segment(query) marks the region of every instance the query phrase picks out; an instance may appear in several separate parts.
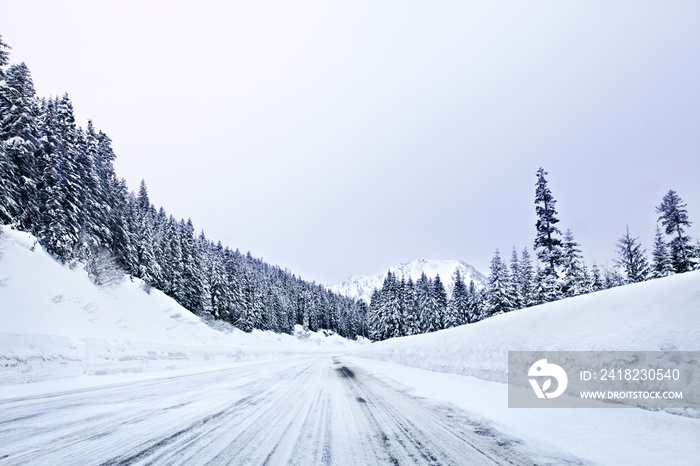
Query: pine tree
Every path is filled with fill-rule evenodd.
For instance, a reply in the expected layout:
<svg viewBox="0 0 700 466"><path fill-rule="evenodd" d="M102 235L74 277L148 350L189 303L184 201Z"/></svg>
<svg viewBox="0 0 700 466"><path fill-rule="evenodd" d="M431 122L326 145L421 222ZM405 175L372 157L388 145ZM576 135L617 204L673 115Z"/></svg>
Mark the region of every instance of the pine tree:
<svg viewBox="0 0 700 466"><path fill-rule="evenodd" d="M538 264L535 275L535 291L534 295L536 304L542 304L555 301L562 298L562 294L559 282L556 277L542 269Z"/></svg>
<svg viewBox="0 0 700 466"><path fill-rule="evenodd" d="M586 279L583 261L579 245L574 239L572 232L567 229L562 244L561 266L562 266L561 291L565 297L569 297L579 295L585 293L586 285Z"/></svg>
<svg viewBox="0 0 700 466"><path fill-rule="evenodd" d="M432 284L423 271L416 283L416 294L418 306L420 311L421 327L421 332L426 333L432 331L433 325L432 321L434 316L433 303L431 297Z"/></svg>
<svg viewBox="0 0 700 466"><path fill-rule="evenodd" d="M521 254L520 265L520 274L518 282L520 292L523 302L523 307L529 307L537 304L535 293L534 271L531 258L527 248L524 248Z"/></svg>
<svg viewBox="0 0 700 466"><path fill-rule="evenodd" d="M6 153L2 144L0 144L0 223L11 223L14 219L17 208L17 204L15 200L17 196L17 189L14 181L17 177L15 171L15 167Z"/></svg>
<svg viewBox="0 0 700 466"><path fill-rule="evenodd" d="M499 250L497 248L491 263L490 274L488 278L488 288L486 300L487 312L486 317L504 313L513 310L513 305L510 293L511 288L508 270L506 265L501 259Z"/></svg>
<svg viewBox="0 0 700 466"><path fill-rule="evenodd" d="M9 51L10 47L4 42L0 34L0 81L5 80L5 72L4 68L9 62Z"/></svg>
<svg viewBox="0 0 700 466"><path fill-rule="evenodd" d="M43 153L46 157L44 170L41 182L41 192L44 198L40 199L42 207L38 236L48 250L64 261L70 259L77 244L80 227L80 216L82 192L81 179L78 163L78 130L75 124L72 104L66 94L62 99L48 102L44 114L44 130L46 135Z"/></svg>
<svg viewBox="0 0 700 466"><path fill-rule="evenodd" d="M459 271L460 270L455 270L454 281L454 286L452 294L448 302L446 315L445 316L445 328L449 328L462 325L468 322L469 297L469 292Z"/></svg>
<svg viewBox="0 0 700 466"><path fill-rule="evenodd" d="M156 259L154 248L155 243L154 238L154 231L155 227L153 207L150 202L146 185L144 180L142 180L140 186L138 197L136 199L136 223L138 227L136 231L136 239L135 243L137 258L137 269L136 276L143 279L150 287L160 281L161 271L160 267ZM206 275L206 271L199 270L196 275L199 277ZM201 309L201 305L197 305L195 309ZM201 284L197 288L201 290Z"/></svg>
<svg viewBox="0 0 700 466"><path fill-rule="evenodd" d="M242 273L242 256L238 250L232 251L228 248L224 250L224 266L226 271L229 288L228 292L229 296L228 310L227 314L230 322L234 322L243 307L244 300L243 295L243 288L241 279ZM289 313L293 314L290 318L290 325L301 324L303 316L303 312L300 307L299 293L293 282L291 283L286 283L286 287L289 291L291 295L289 299L290 303L290 308Z"/></svg>
<svg viewBox="0 0 700 466"><path fill-rule="evenodd" d="M669 256L666 242L664 240L663 235L658 225L657 224L655 234L654 245L652 255L652 278L660 278L673 274L673 267Z"/></svg>
<svg viewBox="0 0 700 466"><path fill-rule="evenodd" d="M590 282L589 286L592 292L600 291L600 290L604 289L604 284L603 277L597 263L594 262L591 269Z"/></svg>
<svg viewBox="0 0 700 466"><path fill-rule="evenodd" d="M658 219L665 228L665 233L673 237L670 244L672 265L676 273L681 273L692 269L692 248L690 244L691 238L685 234L685 228L689 227L693 224L689 221L685 204L675 191L671 190L664 196L661 204L656 207L656 212L660 214Z"/></svg>
<svg viewBox="0 0 700 466"><path fill-rule="evenodd" d="M380 323L380 314L382 307L382 303L381 292L377 289L375 289L372 294L368 311L368 334L370 339L376 341L381 340L382 331Z"/></svg>
<svg viewBox="0 0 700 466"><path fill-rule="evenodd" d="M96 162L98 141L92 125L90 121L86 132L79 130L79 148L77 161L78 169L81 174L82 186L80 203L78 244L76 254L79 259L89 256L101 246L101 227L98 223L101 216L100 185L96 167Z"/></svg>
<svg viewBox="0 0 700 466"><path fill-rule="evenodd" d="M0 139L0 222L5 223L10 223L13 219L17 206L15 200L17 195L15 182L16 178L15 167L9 155L5 153L3 141ZM9 54L7 50L9 48L3 41L0 34L0 90L4 89L5 72L4 68L9 62ZM0 101L0 105L2 105L3 101ZM2 95L0 92L0 99Z"/></svg>
<svg viewBox="0 0 700 466"><path fill-rule="evenodd" d="M468 291L468 297L466 313L466 318L465 323L472 323L476 322L481 319L482 297L480 292L476 288L476 286L473 280L470 280Z"/></svg>
<svg viewBox="0 0 700 466"><path fill-rule="evenodd" d="M513 310L524 308L524 297L522 293L523 287L521 282L523 278L521 266L515 246L514 246L512 250L510 266L510 293L512 306Z"/></svg>
<svg viewBox="0 0 700 466"><path fill-rule="evenodd" d="M21 229L31 230L38 220L39 214L39 204L36 197L39 174L36 162L40 151L39 110L32 79L29 71L25 64L11 66L6 74L7 81L5 85L0 87L0 150L5 156L0 156L7 165L0 168L5 173L0 182L0 195L7 200L2 205L9 207L9 216L16 221ZM0 208L0 217L8 217L1 212L6 209Z"/></svg>
<svg viewBox="0 0 700 466"><path fill-rule="evenodd" d="M608 289L623 285L625 284L625 279L620 273L617 267L612 267L604 266L603 278L604 288Z"/></svg>
<svg viewBox="0 0 700 466"><path fill-rule="evenodd" d="M229 312L230 302L230 288L224 265L223 245L219 242L215 249L210 249L208 256L209 266L211 273L208 277L209 281L209 287L211 298L211 312L217 318L226 318ZM281 305L279 296L277 296L273 303L275 305L274 312L278 311Z"/></svg>
<svg viewBox="0 0 700 466"><path fill-rule="evenodd" d="M261 317L260 313L262 305L260 302L261 296L257 291L252 274L248 273L244 273L242 277L244 301L244 304L240 310L240 314L238 315L234 325L245 332L249 332L258 327ZM303 299L307 308L310 306L311 299L310 292L301 294L301 299ZM306 328L310 328L307 321Z"/></svg>
<svg viewBox="0 0 700 466"><path fill-rule="evenodd" d="M111 249L121 267L130 274L135 274L137 269L137 263L135 243L135 237L133 233L135 226L133 225L135 216L134 211L136 202L133 193L129 193L125 179L115 180L111 188L113 191L113 201L109 224L112 240Z"/></svg>
<svg viewBox="0 0 700 466"><path fill-rule="evenodd" d="M401 299L400 294L400 284L393 273L389 271L386 277L381 291L382 297L382 306L380 314L380 340L401 336L401 329L403 325L402 318Z"/></svg>
<svg viewBox="0 0 700 466"><path fill-rule="evenodd" d="M194 233L194 226L189 218L187 223L181 222L180 225L181 230L180 234L181 240L183 270L182 273L182 288L176 291L176 299L187 308L195 312L199 312L199 300L202 293L202 280L196 248ZM248 304L252 302L253 294L252 283L250 277L245 277L249 279L247 284L248 300ZM246 324L250 323L252 325L253 319L249 319ZM251 331L245 328L239 327L245 331Z"/></svg>
<svg viewBox="0 0 700 466"><path fill-rule="evenodd" d="M430 312L431 310L428 326L428 332L438 331L445 328L445 315L447 308L447 295L443 284L438 274L432 282L430 289Z"/></svg>
<svg viewBox="0 0 700 466"><path fill-rule="evenodd" d="M560 263L562 242L558 235L562 234L555 225L560 221L556 218L557 213L555 206L556 202L548 186L545 177L547 174L542 167L537 171L537 178L535 200L537 220L536 225L537 235L534 243L534 247L537 252L537 256L544 266L544 272L555 277L557 273L557 268Z"/></svg>
<svg viewBox="0 0 700 466"><path fill-rule="evenodd" d="M618 239L616 246L618 250L618 258L614 262L622 269L626 283L633 283L645 281L649 273L649 266L645 256L646 251L642 249L641 244L638 242L639 238L632 238L627 225L625 235Z"/></svg>
<svg viewBox="0 0 700 466"><path fill-rule="evenodd" d="M420 311L417 299L415 285L410 275L407 281L402 281L403 285L402 289L403 311L403 335L412 335L421 333L421 326Z"/></svg>

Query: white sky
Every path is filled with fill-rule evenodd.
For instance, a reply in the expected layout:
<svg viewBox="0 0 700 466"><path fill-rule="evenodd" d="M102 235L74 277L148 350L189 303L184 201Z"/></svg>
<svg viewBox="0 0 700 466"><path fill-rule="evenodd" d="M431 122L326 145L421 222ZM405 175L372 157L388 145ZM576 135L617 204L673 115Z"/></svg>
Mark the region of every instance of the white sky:
<svg viewBox="0 0 700 466"><path fill-rule="evenodd" d="M544 166L556 200L562 230L571 228L588 264L610 262L627 223L650 253L656 221L655 207L670 188L686 200L691 220L700 223L700 4L696 1L439 1L279 1L231 2L61 1L3 0L0 4L0 35L12 47L11 60L29 65L39 96L70 94L81 126L90 118L114 140L117 173L135 190L145 177L152 201L177 217L189 217L208 237L286 268L308 280L331 284L354 274L376 273L416 258L463 259L486 273L496 247L509 259L512 246L531 248L535 233L534 190L536 168ZM696 239L700 231L696 225L689 231Z"/></svg>

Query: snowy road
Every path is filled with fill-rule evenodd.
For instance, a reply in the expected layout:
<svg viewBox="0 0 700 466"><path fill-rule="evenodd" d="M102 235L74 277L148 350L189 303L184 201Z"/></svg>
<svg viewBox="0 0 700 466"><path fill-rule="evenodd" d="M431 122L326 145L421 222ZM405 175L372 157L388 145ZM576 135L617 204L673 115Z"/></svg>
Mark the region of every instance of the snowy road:
<svg viewBox="0 0 700 466"><path fill-rule="evenodd" d="M485 431L448 407L439 407L401 393L343 361L325 357L291 357L245 364L193 374L170 375L159 378L0 400L0 464L286 464L310 465L331 464L347 465L400 464L528 464L510 450L491 432Z"/></svg>

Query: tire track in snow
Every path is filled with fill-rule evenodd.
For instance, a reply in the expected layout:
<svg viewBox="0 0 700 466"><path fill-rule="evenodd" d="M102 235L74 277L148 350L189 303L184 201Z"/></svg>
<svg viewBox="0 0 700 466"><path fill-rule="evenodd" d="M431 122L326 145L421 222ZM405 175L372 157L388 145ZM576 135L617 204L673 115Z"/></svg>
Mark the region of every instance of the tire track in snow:
<svg viewBox="0 0 700 466"><path fill-rule="evenodd" d="M3 401L0 416L0 437L5 445L0 464L195 464L276 465L469 464L531 465L501 443L496 436L482 436L474 425L457 418L451 419L420 400L399 392L339 359L324 357L289 357L281 359L180 377L172 377Z"/></svg>

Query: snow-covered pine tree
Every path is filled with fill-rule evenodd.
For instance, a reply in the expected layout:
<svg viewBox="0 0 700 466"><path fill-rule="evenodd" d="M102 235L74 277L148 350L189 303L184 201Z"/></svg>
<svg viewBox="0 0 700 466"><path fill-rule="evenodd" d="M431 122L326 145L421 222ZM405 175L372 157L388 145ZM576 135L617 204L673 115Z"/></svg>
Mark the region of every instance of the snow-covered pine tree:
<svg viewBox="0 0 700 466"><path fill-rule="evenodd" d="M76 247L75 255L77 259L82 260L91 256L102 244L99 236L100 230L97 219L100 215L101 206L98 198L99 192L99 180L95 162L98 143L92 123L88 122L87 132L79 129L79 148L77 162L81 174L82 186L80 203L78 243Z"/></svg>
<svg viewBox="0 0 700 466"><path fill-rule="evenodd" d="M40 202L41 208L38 235L47 250L63 261L70 259L78 241L79 225L82 194L81 175L78 164L78 130L75 124L72 104L66 94L61 100L57 99L48 102L44 112L44 153L45 159L40 191L42 195Z"/></svg>
<svg viewBox="0 0 700 466"><path fill-rule="evenodd" d="M604 289L604 282L602 274L599 267L595 261L591 268L590 278L589 276L590 281L589 285L591 292L595 292Z"/></svg>
<svg viewBox="0 0 700 466"><path fill-rule="evenodd" d="M180 221L180 230L183 269L182 276L182 288L176 291L176 297L181 304L194 312L198 312L199 300L201 293L202 280L196 248L194 233L194 227L190 219L186 222ZM252 288L250 288L251 293L247 298L252 298Z"/></svg>
<svg viewBox="0 0 700 466"><path fill-rule="evenodd" d="M9 51L10 47L6 44L2 38L2 35L0 35L0 82L5 80L5 68L9 63Z"/></svg>
<svg viewBox="0 0 700 466"><path fill-rule="evenodd" d="M244 304L242 281L241 281L243 266L243 261L242 256L239 250L233 251L227 248L224 251L224 265L227 276L227 281L229 285L228 293L230 297L228 311L229 321L234 322L235 316L239 315ZM285 287L290 294L288 301L290 317L290 321L292 326L297 323L301 324L303 313L300 309L299 304L300 303L299 296L300 294L293 281L285 280Z"/></svg>
<svg viewBox="0 0 700 466"><path fill-rule="evenodd" d="M559 229L555 226L559 221L556 217L557 213L555 206L556 202L548 186L545 177L548 173L541 167L537 173L537 179L535 197L536 213L537 217L536 228L537 232L534 247L537 253L538 258L544 266L543 272L552 276L556 277L561 255L562 240L558 236L562 234Z"/></svg>
<svg viewBox="0 0 700 466"><path fill-rule="evenodd" d="M212 314L217 318L226 318L228 314L228 310L230 306L230 287L224 265L223 245L219 242L215 248L210 246L208 253L210 266L211 270L211 274L208 278L211 298L211 304ZM278 312L280 301L278 296L274 304L278 306L273 309L273 312Z"/></svg>
<svg viewBox="0 0 700 466"><path fill-rule="evenodd" d="M348 333L344 336L353 338L357 336L361 336L369 338L368 317L368 306L365 301L359 300L361 301L349 301L350 315L349 319L350 323Z"/></svg>
<svg viewBox="0 0 700 466"><path fill-rule="evenodd" d="M593 291L592 286L593 278L592 280L591 274L588 268L584 263L582 266L582 282L581 287L582 293L580 294L585 294L589 293Z"/></svg>
<svg viewBox="0 0 700 466"><path fill-rule="evenodd" d="M645 281L649 274L649 266L645 255L646 251L642 249L641 243L638 242L639 238L635 238L631 237L628 226L626 226L626 231L624 235L618 239L616 246L618 251L618 258L614 261L622 270L626 283L633 283Z"/></svg>
<svg viewBox="0 0 700 466"><path fill-rule="evenodd" d="M382 297L382 306L380 314L380 340L401 336L402 320L402 314L400 292L400 285L395 275L389 270L386 277L381 291Z"/></svg>
<svg viewBox="0 0 700 466"><path fill-rule="evenodd" d="M653 278L659 278L668 276L674 273L666 242L661 231L657 223L655 234L654 244L652 254L652 271L651 273Z"/></svg>
<svg viewBox="0 0 700 466"><path fill-rule="evenodd" d="M114 170L113 162L116 157L111 146L111 140L103 131L98 131L96 136L97 140L97 151L95 155L95 168L99 180L98 187L99 192L96 195L97 202L99 203L98 216L95 220L98 236L100 240L101 244L108 245L112 243L113 239L113 232L110 225L113 220L114 211L114 207L119 201L119 193L114 191L112 188L118 181L117 177Z"/></svg>
<svg viewBox="0 0 700 466"><path fill-rule="evenodd" d="M586 292L587 284L586 275L581 252L579 245L575 240L571 231L567 228L562 244L562 253L560 262L562 267L560 285L562 294L566 297L577 296Z"/></svg>
<svg viewBox="0 0 700 466"><path fill-rule="evenodd" d="M466 314L466 319L465 323L472 323L476 322L482 318L482 310L483 300L482 295L477 289L475 284L473 280L470 280L468 291L468 300Z"/></svg>
<svg viewBox="0 0 700 466"><path fill-rule="evenodd" d="M242 277L244 301L244 306L240 309L240 313L234 323L235 326L246 332L252 332L253 329L258 328L258 324L262 320L260 315L261 305L258 301L261 297L257 291L252 274L245 272ZM309 292L301 294L301 298L305 301L304 307L308 309L312 300ZM307 327L308 329L308 314L306 317Z"/></svg>
<svg viewBox="0 0 700 466"><path fill-rule="evenodd" d="M2 144L0 144L0 223L12 223L15 217L15 213L17 209L17 205L15 201L17 194L16 184L14 182L17 178L14 165L11 163L10 158L6 153Z"/></svg>
<svg viewBox="0 0 700 466"><path fill-rule="evenodd" d="M114 193L110 192L115 178L112 163L114 157L108 137L104 133L95 131L92 121L88 121L88 125L85 131L80 131L80 153L78 159L82 182L82 192L80 218L79 246L78 256L83 255L88 250L93 250L109 246L112 242L113 236L110 226L113 205L119 202L114 199Z"/></svg>
<svg viewBox="0 0 700 466"><path fill-rule="evenodd" d="M143 279L151 287L160 280L161 270L160 266L157 261L154 249L154 231L155 227L154 210L150 202L145 181L141 180L139 191L136 201L135 221L138 226L135 232L137 260L137 271L136 276Z"/></svg>
<svg viewBox="0 0 700 466"><path fill-rule="evenodd" d="M210 252L209 243L203 231L202 230L195 243L195 249L198 267L199 292L197 308L200 315L213 315L213 310L211 288L211 277L213 273L213 258Z"/></svg>
<svg viewBox="0 0 700 466"><path fill-rule="evenodd" d="M0 203L0 217L5 217L5 221L10 221L3 212L10 207L9 216L22 229L31 231L39 217L39 205L37 197L37 188L39 176L37 161L40 155L39 107L30 73L25 63L10 67L6 74L6 83L0 86L0 152L5 154L0 156L0 164L8 164L0 168L4 173L0 179L0 196L7 201Z"/></svg>
<svg viewBox="0 0 700 466"><path fill-rule="evenodd" d="M380 290L375 288L372 294L367 315L368 335L371 340L377 341L381 340L381 335L380 314L382 307L382 296Z"/></svg>
<svg viewBox="0 0 700 466"><path fill-rule="evenodd" d="M424 333L431 331L433 316L434 312L433 307L433 303L431 297L432 282L428 279L426 274L423 271L416 283L416 294L418 306L420 311L421 327L421 332Z"/></svg>
<svg viewBox="0 0 700 466"><path fill-rule="evenodd" d="M16 187L15 183L16 177L14 164L12 164L10 156L5 153L3 141L0 139L0 222L5 223L10 223L13 219L17 207L15 202L16 194ZM0 91L5 88L5 67L9 62L9 54L7 50L9 48L3 41L0 34ZM0 92L0 99L2 97L2 92ZM1 101L0 105L4 105Z"/></svg>
<svg viewBox="0 0 700 466"><path fill-rule="evenodd" d="M330 312L331 308L328 302L324 287L313 284L315 295L315 307L317 310L318 322L316 330L329 329L331 324Z"/></svg>
<svg viewBox="0 0 700 466"><path fill-rule="evenodd" d="M532 260L527 248L524 248L521 254L520 264L520 274L518 280L518 284L522 301L523 307L529 307L537 304L535 293L535 280Z"/></svg>
<svg viewBox="0 0 700 466"><path fill-rule="evenodd" d="M268 292L263 294L264 303L263 307L265 311L262 326L262 330L269 330L275 332L280 332L280 319L283 313L279 290L278 287L270 283L270 288ZM214 310L213 312L217 313L218 311Z"/></svg>
<svg viewBox="0 0 700 466"><path fill-rule="evenodd" d="M513 310L513 305L510 293L511 289L510 278L506 264L501 259L499 250L497 249L492 260L488 279L488 283L486 301L486 308L487 314L483 317L488 317Z"/></svg>
<svg viewBox="0 0 700 466"><path fill-rule="evenodd" d="M128 193L125 179L118 179L115 177L110 183L110 193L111 205L108 225L111 236L111 241L109 248L115 257L118 264L126 271L130 269L127 259L132 249L127 217L129 212Z"/></svg>
<svg viewBox="0 0 700 466"><path fill-rule="evenodd" d="M700 269L700 238L698 238L695 243L692 247L691 260L691 266L693 270L697 270Z"/></svg>
<svg viewBox="0 0 700 466"><path fill-rule="evenodd" d="M431 312L429 316L428 328L428 332L440 330L445 328L445 315L447 308L447 295L443 284L438 273L432 282L430 289L430 308Z"/></svg>
<svg viewBox="0 0 700 466"><path fill-rule="evenodd" d="M407 281L402 280L403 286L402 290L403 310L403 335L412 335L421 333L421 326L420 311L417 300L415 285L410 275Z"/></svg>
<svg viewBox="0 0 700 466"><path fill-rule="evenodd" d="M608 289L623 285L625 284L625 279L619 271L618 267L609 267L606 265L603 270L603 276L604 288Z"/></svg>
<svg viewBox="0 0 700 466"><path fill-rule="evenodd" d="M454 327L468 323L469 293L463 278L459 270L455 270L454 277L454 286L452 294L448 302L445 318L445 328Z"/></svg>
<svg viewBox="0 0 700 466"><path fill-rule="evenodd" d="M556 276L546 272L538 264L535 275L535 300L536 304L541 304L558 300L562 298L562 295L559 282Z"/></svg>
<svg viewBox="0 0 700 466"><path fill-rule="evenodd" d="M510 264L510 282L509 280L511 301L513 310L524 308L524 298L522 294L522 286L521 282L522 278L522 274L521 265L515 246L513 246Z"/></svg>
<svg viewBox="0 0 700 466"><path fill-rule="evenodd" d="M675 191L669 189L669 192L664 196L660 205L656 207L656 212L659 216L658 221L660 221L664 227L666 234L672 236L670 244L671 256L671 260L675 273L681 273L692 269L692 253L691 238L685 233L685 229L693 224L688 220L687 206Z"/></svg>

